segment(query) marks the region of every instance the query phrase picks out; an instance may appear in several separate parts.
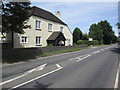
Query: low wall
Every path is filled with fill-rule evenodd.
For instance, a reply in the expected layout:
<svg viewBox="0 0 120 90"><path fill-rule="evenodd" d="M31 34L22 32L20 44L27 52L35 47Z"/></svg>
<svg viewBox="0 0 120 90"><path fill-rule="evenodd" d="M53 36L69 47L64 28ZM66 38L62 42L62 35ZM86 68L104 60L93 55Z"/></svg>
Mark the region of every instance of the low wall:
<svg viewBox="0 0 120 90"><path fill-rule="evenodd" d="M15 58L17 60L24 58L28 59L31 58L37 58L34 56L39 55L46 52L51 52L55 51L64 50L76 48L87 47L86 45L82 46L60 46L50 47L46 47L32 48L15 48L11 49L13 48L9 49L2 49L2 55L3 63L5 59L6 60L10 59L10 63L12 59L13 60Z"/></svg>

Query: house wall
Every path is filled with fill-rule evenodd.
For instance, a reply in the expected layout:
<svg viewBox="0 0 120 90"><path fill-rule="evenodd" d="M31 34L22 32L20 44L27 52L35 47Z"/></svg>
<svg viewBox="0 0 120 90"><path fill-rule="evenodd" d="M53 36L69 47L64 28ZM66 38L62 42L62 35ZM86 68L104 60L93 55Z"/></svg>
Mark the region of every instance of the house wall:
<svg viewBox="0 0 120 90"><path fill-rule="evenodd" d="M15 33L14 36L14 48L18 48L29 47L43 47L47 45L47 41L46 41L51 34L55 31L60 31L60 29L61 25L64 29L64 32L63 33L66 39L67 39L65 43L65 46L72 45L73 39L71 38L73 38L72 34L67 26L51 21L38 17L34 16L31 16L29 20L28 25L32 25L31 26L30 30L28 27L28 29L24 29L25 33L23 34L19 34ZM28 37L28 42L26 43L21 43L20 40L21 36L25 36ZM42 21L41 22L41 30L36 30L36 20ZM41 36L41 45L37 46L36 45L36 36ZM48 31L48 25L49 23L52 24L52 31Z"/></svg>

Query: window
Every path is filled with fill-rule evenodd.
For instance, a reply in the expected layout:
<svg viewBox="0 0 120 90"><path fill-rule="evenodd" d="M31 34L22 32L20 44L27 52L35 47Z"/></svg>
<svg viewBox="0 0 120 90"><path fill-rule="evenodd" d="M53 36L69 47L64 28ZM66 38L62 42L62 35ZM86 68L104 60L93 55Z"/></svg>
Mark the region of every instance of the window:
<svg viewBox="0 0 120 90"><path fill-rule="evenodd" d="M21 43L28 43L28 38L27 37L23 37L22 35L21 39Z"/></svg>
<svg viewBox="0 0 120 90"><path fill-rule="evenodd" d="M41 37L40 36L36 36L36 45L41 45Z"/></svg>
<svg viewBox="0 0 120 90"><path fill-rule="evenodd" d="M63 27L60 27L60 31L63 32Z"/></svg>
<svg viewBox="0 0 120 90"><path fill-rule="evenodd" d="M69 44L70 43L70 39L68 39Z"/></svg>
<svg viewBox="0 0 120 90"><path fill-rule="evenodd" d="M48 31L52 31L52 24L49 23L48 26Z"/></svg>
<svg viewBox="0 0 120 90"><path fill-rule="evenodd" d="M0 43L6 43L6 38L5 37L1 37L0 39Z"/></svg>
<svg viewBox="0 0 120 90"><path fill-rule="evenodd" d="M36 29L40 29L40 25L41 21L36 20Z"/></svg>

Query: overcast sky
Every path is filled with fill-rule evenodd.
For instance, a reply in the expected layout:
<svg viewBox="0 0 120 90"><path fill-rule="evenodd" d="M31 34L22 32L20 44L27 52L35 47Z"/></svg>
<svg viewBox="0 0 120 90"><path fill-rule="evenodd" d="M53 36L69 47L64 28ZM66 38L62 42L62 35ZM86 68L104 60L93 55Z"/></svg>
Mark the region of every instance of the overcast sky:
<svg viewBox="0 0 120 90"><path fill-rule="evenodd" d="M32 6L37 6L48 11L52 12L54 14L58 11L62 12L61 13L61 18L69 27L72 32L73 32L73 31L75 27L79 27L83 33L87 33L89 30L90 25L96 23L97 23L102 20L107 20L112 25L113 29L118 37L118 31L116 25L116 24L118 21L118 2L32 2Z"/></svg>

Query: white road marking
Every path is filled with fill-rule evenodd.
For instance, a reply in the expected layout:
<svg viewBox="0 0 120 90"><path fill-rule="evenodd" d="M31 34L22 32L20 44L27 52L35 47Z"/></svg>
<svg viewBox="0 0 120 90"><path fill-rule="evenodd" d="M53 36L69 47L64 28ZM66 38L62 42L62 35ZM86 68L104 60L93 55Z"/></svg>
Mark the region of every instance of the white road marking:
<svg viewBox="0 0 120 90"><path fill-rule="evenodd" d="M40 76L35 78L23 83L13 87L10 89L8 90L11 90L19 87L29 83L36 80L46 76L55 72L58 71L64 67L60 67L60 68L54 70Z"/></svg>
<svg viewBox="0 0 120 90"><path fill-rule="evenodd" d="M77 59L75 58L77 57L69 59L69 61Z"/></svg>
<svg viewBox="0 0 120 90"><path fill-rule="evenodd" d="M92 52L95 53L99 53L101 51L95 51L97 52Z"/></svg>
<svg viewBox="0 0 120 90"><path fill-rule="evenodd" d="M115 44L114 46L111 46L100 50L87 54L83 55L81 55L86 57L81 58L77 57L75 58L79 59L75 62L78 62L94 54L98 53L102 51L110 48L116 46ZM86 56L84 55L88 55Z"/></svg>
<svg viewBox="0 0 120 90"><path fill-rule="evenodd" d="M110 48L114 46L110 46L110 47L105 48L94 52L88 54L82 55L81 56L69 59L69 61L78 59L77 62L81 61L82 60L87 57L88 57L88 55L92 55L98 53L102 51ZM83 57L85 58L81 58L82 57ZM113 45L115 46L117 45ZM85 56L86 56L86 57L85 57Z"/></svg>
<svg viewBox="0 0 120 90"><path fill-rule="evenodd" d="M117 89L118 87L119 76L120 66L120 61L119 63L119 67L118 65L117 73L114 86L114 89Z"/></svg>
<svg viewBox="0 0 120 90"><path fill-rule="evenodd" d="M63 67L62 67L57 64L56 65L59 68L38 77L28 81L21 84L20 84L12 88L13 89L13 88L16 88L26 84L30 82L31 82L40 78L44 77L45 76L49 75L49 74L53 73L63 68ZM3 85L3 84L13 81L14 80L18 79L19 78L23 77L23 76L20 76L15 78L4 82L6 82L0 83L0 85ZM84 57L79 60L77 60L78 63L80 61L92 55L90 55L89 54L86 57ZM60 54L60 55L54 55L54 56L44 57L44 58L54 57L54 56L60 56L60 55L63 55L63 54ZM107 48L104 48L104 50L113 47L113 46ZM64 53L64 54L69 54L69 53ZM76 51L76 52L80 52L80 51ZM74 52L70 52L70 53L74 53ZM24 75L26 75L25 73ZM103 49L100 49L103 50ZM115 45L114 45L115 46ZM85 56L85 55L84 55ZM40 58L41 59L41 58Z"/></svg>
<svg viewBox="0 0 120 90"><path fill-rule="evenodd" d="M87 54L83 55L81 55L81 56L69 59L69 61L78 59L82 57L89 55Z"/></svg>
<svg viewBox="0 0 120 90"><path fill-rule="evenodd" d="M81 58L77 57L78 60L81 60L79 59Z"/></svg>
<svg viewBox="0 0 120 90"><path fill-rule="evenodd" d="M78 62L92 55L88 55L85 57L81 58L75 62Z"/></svg>
<svg viewBox="0 0 120 90"><path fill-rule="evenodd" d="M18 79L25 76L34 71L38 69L35 68L26 72L24 72L24 74L20 76L14 78L3 82L1 83L0 84L1 85L5 84ZM47 64L48 63L44 64L40 66L39 66L38 70L43 70L43 69Z"/></svg>
<svg viewBox="0 0 120 90"><path fill-rule="evenodd" d="M42 65L30 70L25 73L30 73L34 71L39 71L44 69L44 67L48 64L46 63Z"/></svg>
<svg viewBox="0 0 120 90"><path fill-rule="evenodd" d="M58 64L55 65L59 68L61 68L63 67Z"/></svg>

